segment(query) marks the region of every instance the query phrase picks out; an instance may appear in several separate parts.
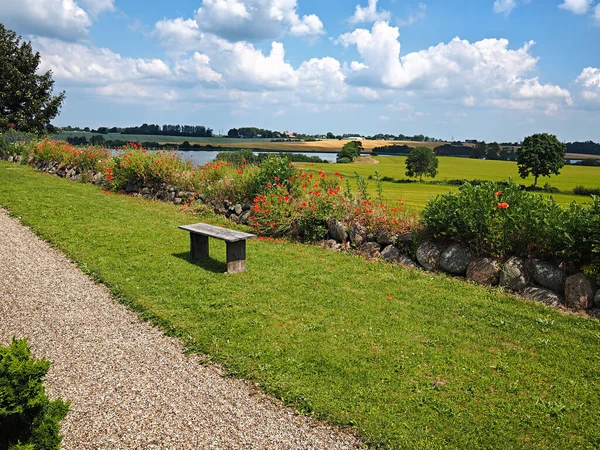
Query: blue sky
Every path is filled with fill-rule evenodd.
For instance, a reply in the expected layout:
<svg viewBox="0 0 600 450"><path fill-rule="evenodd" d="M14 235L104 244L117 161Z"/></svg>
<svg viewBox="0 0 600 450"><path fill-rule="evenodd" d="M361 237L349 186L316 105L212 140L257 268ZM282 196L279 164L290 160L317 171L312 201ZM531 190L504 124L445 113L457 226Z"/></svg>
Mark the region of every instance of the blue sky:
<svg viewBox="0 0 600 450"><path fill-rule="evenodd" d="M52 69L57 89L67 91L67 99L55 125L100 126L129 126L144 123L174 123L203 125L226 132L231 127L252 126L309 133L424 134L441 138L517 141L535 132L552 132L564 141L600 139L600 0L424 0L420 1L384 0L175 0L168 2L126 0L0 0L0 21L32 42L42 57L42 70Z"/></svg>

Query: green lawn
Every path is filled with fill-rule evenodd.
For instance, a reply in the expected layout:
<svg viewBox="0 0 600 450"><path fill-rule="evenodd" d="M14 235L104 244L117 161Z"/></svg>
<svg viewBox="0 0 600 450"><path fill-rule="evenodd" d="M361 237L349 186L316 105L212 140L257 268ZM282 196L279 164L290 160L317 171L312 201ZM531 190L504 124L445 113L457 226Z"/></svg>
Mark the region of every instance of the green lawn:
<svg viewBox="0 0 600 450"><path fill-rule="evenodd" d="M73 182L0 161L0 204L79 264L86 271L105 283L120 299L186 341L190 350L207 354L234 375L251 379L299 410L344 426L353 426L368 444L392 448L599 448L600 440L598 418L600 411L600 321L564 314L536 303L503 294L441 275L429 274L304 245L253 240L248 243L248 273L225 275L225 247L221 242L211 242L211 261L195 263L188 261L189 236L176 225L201 221L222 224L224 219L209 215L201 217L187 215L173 205L107 193L92 185Z"/></svg>
<svg viewBox="0 0 600 450"><path fill-rule="evenodd" d="M516 182L528 185L533 184L533 178L521 179L518 174L516 163L507 161L489 161L466 158L444 157L439 157L439 167L438 176L433 180L441 182L454 179L480 179L497 181L506 180L510 177ZM353 177L355 172L365 179L369 176L374 176L375 170L379 172L380 177L388 176L396 179L405 179L405 157L399 156L377 156L378 164L299 164L306 169L333 172L338 171L344 175ZM435 185L415 183L400 183L384 182L384 200L389 203L394 202L401 197L408 207L417 211L421 210L432 196L445 193L459 188L448 185ZM549 178L541 177L537 183L542 187L546 182L564 192L572 191L575 186L582 185L589 187L600 187L600 167L566 166L561 169L560 175ZM542 194L552 196L559 204L567 205L573 201L580 203L589 202L589 197L563 193L558 194ZM369 184L369 193L375 196L376 188L374 180L367 180ZM425 177L425 182L433 179Z"/></svg>

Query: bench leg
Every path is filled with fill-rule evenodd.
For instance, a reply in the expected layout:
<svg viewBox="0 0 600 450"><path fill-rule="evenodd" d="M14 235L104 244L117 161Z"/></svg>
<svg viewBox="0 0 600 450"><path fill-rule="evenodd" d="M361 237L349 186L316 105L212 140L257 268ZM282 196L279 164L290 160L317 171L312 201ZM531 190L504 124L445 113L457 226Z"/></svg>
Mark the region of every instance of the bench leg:
<svg viewBox="0 0 600 450"><path fill-rule="evenodd" d="M190 255L191 259L199 259L208 258L209 254L209 243L208 238L209 237L193 233L190 233Z"/></svg>
<svg viewBox="0 0 600 450"><path fill-rule="evenodd" d="M226 247L227 271L229 273L246 272L246 240L236 242L227 242Z"/></svg>

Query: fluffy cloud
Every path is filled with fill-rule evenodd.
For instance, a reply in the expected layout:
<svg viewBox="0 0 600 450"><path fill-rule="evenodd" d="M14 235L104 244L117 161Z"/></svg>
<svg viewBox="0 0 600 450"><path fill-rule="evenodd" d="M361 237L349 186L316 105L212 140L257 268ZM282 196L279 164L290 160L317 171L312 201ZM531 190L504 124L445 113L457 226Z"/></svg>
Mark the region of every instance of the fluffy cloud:
<svg viewBox="0 0 600 450"><path fill-rule="evenodd" d="M177 18L175 19L164 19L156 23L153 33L161 42L164 47L186 53L197 48L204 34L200 30L196 20L190 19Z"/></svg>
<svg viewBox="0 0 600 450"><path fill-rule="evenodd" d="M594 18L599 25L600 23L600 2L599 4L595 6L594 11Z"/></svg>
<svg viewBox="0 0 600 450"><path fill-rule="evenodd" d="M350 17L349 22L353 24L359 23L368 22L382 21L389 20L391 16L389 11L383 10L377 11L377 0L368 0L368 5L365 9L359 5L356 5L354 15Z"/></svg>
<svg viewBox="0 0 600 450"><path fill-rule="evenodd" d="M363 86L382 87L419 92L423 95L450 98L463 98L465 105L474 105L477 98L490 99L492 105L510 108L529 107L539 102L560 99L570 101L570 92L557 86L547 84L542 85L537 78L526 77L536 66L538 59L530 54L531 41L516 50L509 49L507 39L485 39L474 43L456 38L447 44L442 43L424 50L400 56L399 30L383 22L373 24L372 30L358 29L340 36L338 42L345 46L355 45L363 61L351 64L347 79L350 84Z"/></svg>
<svg viewBox="0 0 600 450"><path fill-rule="evenodd" d="M195 81L208 82L218 82L222 80L222 75L214 71L210 66L210 60L209 56L195 52L189 59L188 59L180 63L175 67L175 71L180 78L191 79L194 83Z"/></svg>
<svg viewBox="0 0 600 450"><path fill-rule="evenodd" d="M89 13L94 17L95 17L102 12L107 11L114 11L115 9L114 4L114 0L79 0L85 9Z"/></svg>
<svg viewBox="0 0 600 450"><path fill-rule="evenodd" d="M559 8L564 9L571 12L575 14L586 14L588 11L593 0L564 0L564 2L558 6Z"/></svg>
<svg viewBox="0 0 600 450"><path fill-rule="evenodd" d="M286 31L295 36L315 36L324 34L323 22L314 14L304 16L300 18L297 13L297 0L203 0L202 6L197 10L195 18L197 23L201 24L203 30L233 42L240 41L257 41L265 39L275 39L283 35Z"/></svg>
<svg viewBox="0 0 600 450"><path fill-rule="evenodd" d="M333 102L343 100L346 94L346 90L345 77L342 73L340 63L335 59L330 57L326 57L321 59L313 58L302 63L298 70L298 93L303 98L311 98L317 101L328 101Z"/></svg>
<svg viewBox="0 0 600 450"><path fill-rule="evenodd" d="M588 67L583 69L581 73L574 82L579 91L579 95L583 101L595 104L600 105L600 69L596 68Z"/></svg>
<svg viewBox="0 0 600 450"><path fill-rule="evenodd" d="M494 12L497 13L503 13L507 15L517 6L515 0L495 0L493 6Z"/></svg>
<svg viewBox="0 0 600 450"><path fill-rule="evenodd" d="M88 28L91 24L91 20L87 13L72 0L22 0L18 6L12 2L6 1L0 2L0 15L3 24L7 27L15 30L20 33L59 38L70 41L78 40L87 36Z"/></svg>

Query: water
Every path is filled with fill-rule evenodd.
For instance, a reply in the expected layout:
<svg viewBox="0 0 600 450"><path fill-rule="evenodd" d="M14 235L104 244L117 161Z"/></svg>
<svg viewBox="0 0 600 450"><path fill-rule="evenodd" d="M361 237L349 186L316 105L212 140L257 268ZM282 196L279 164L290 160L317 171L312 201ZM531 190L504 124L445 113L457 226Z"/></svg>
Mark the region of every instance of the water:
<svg viewBox="0 0 600 450"><path fill-rule="evenodd" d="M194 164L198 164L202 165L208 162L213 161L217 154L222 151L183 151L181 150L176 153L180 154L183 153L183 157L187 159L189 158ZM309 152L292 152L295 154L302 154L308 156L316 156L324 160L331 162L335 162L337 153ZM265 153L263 152L258 152L254 152L255 156L259 153Z"/></svg>

